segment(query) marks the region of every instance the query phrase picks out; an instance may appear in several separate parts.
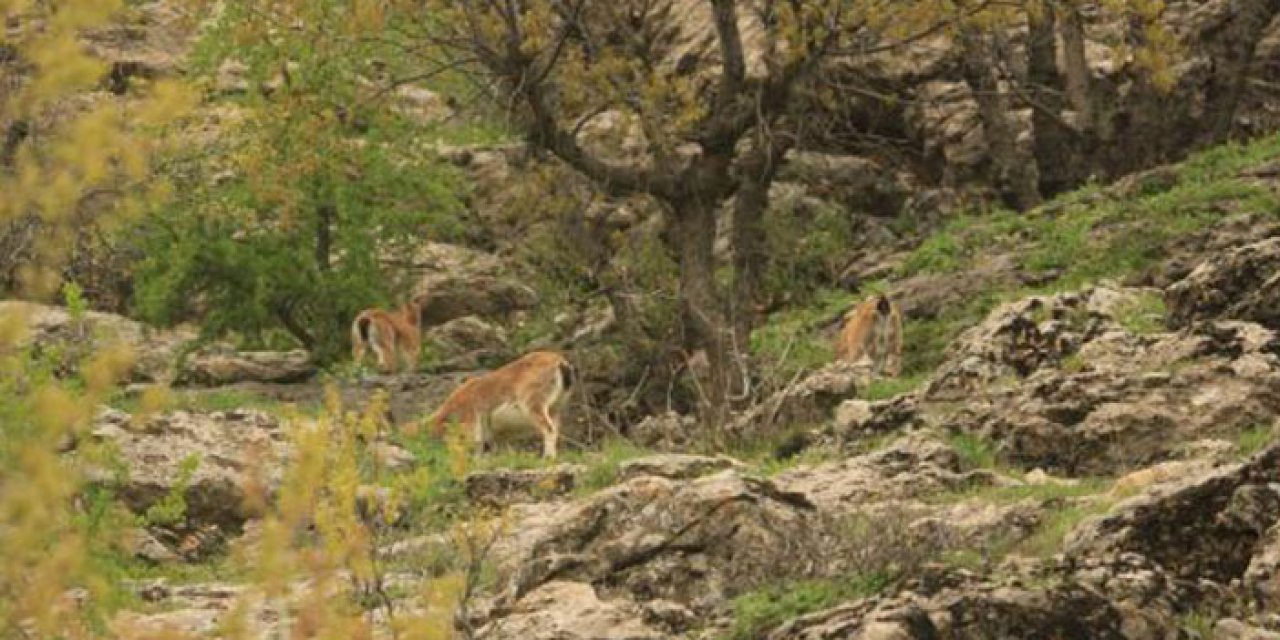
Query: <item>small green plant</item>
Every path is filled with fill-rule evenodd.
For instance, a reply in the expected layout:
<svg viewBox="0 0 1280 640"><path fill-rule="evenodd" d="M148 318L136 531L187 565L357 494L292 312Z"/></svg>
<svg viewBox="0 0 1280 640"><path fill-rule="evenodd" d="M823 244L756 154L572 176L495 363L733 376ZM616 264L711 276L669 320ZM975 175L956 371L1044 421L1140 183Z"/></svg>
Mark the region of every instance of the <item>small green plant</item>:
<svg viewBox="0 0 1280 640"><path fill-rule="evenodd" d="M1236 445L1237 451L1243 456L1251 456L1276 439L1277 431L1275 426L1255 425L1244 430L1237 436Z"/></svg>
<svg viewBox="0 0 1280 640"><path fill-rule="evenodd" d="M744 594L734 599L732 605L735 616L735 623L725 640L749 640L762 637L768 630L789 619L830 607L845 601L871 596L884 590L891 582L887 573L875 572L832 579L799 581L770 587Z"/></svg>
<svg viewBox="0 0 1280 640"><path fill-rule="evenodd" d="M950 436L947 441L957 452L965 469L990 469L996 467L996 455L991 443L975 435L962 433Z"/></svg>
<svg viewBox="0 0 1280 640"><path fill-rule="evenodd" d="M1084 520L1089 517L1105 513L1111 506L1111 501L1098 498L1088 501L1076 500L1064 503L1062 507L1049 512L1035 533L1014 545L1012 551L1032 557L1046 558L1060 551L1065 537Z"/></svg>
<svg viewBox="0 0 1280 640"><path fill-rule="evenodd" d="M1132 333L1139 335L1147 335L1161 332L1165 330L1164 320L1166 312L1164 300L1159 292L1144 292L1122 306L1117 310L1116 319L1121 326Z"/></svg>
<svg viewBox="0 0 1280 640"><path fill-rule="evenodd" d="M186 520L187 503L185 497L200 463L199 457L193 454L186 457L179 465L178 475L168 493L159 501L151 505L144 514L144 519L148 525L167 527L179 525Z"/></svg>
<svg viewBox="0 0 1280 640"><path fill-rule="evenodd" d="M1069 373L1079 373L1083 371L1087 368L1087 364L1082 356L1076 352L1065 357L1061 360L1059 365L1062 371Z"/></svg>
<svg viewBox="0 0 1280 640"><path fill-rule="evenodd" d="M88 310L88 304L83 295L83 290L76 282L70 281L64 284L62 291L67 310L73 322L81 325L87 316Z"/></svg>
<svg viewBox="0 0 1280 640"><path fill-rule="evenodd" d="M925 379L924 375L917 374L909 376L894 378L882 378L874 380L864 389L860 395L865 400L873 401L889 399L905 393L909 393L919 387Z"/></svg>

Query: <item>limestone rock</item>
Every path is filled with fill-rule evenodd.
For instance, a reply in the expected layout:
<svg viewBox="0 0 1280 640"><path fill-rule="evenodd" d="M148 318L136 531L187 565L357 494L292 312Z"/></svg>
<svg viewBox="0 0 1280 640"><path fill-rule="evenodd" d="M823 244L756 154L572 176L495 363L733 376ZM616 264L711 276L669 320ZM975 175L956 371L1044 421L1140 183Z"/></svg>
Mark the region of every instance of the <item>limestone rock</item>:
<svg viewBox="0 0 1280 640"><path fill-rule="evenodd" d="M604 490L579 503L559 507L552 518L543 518L545 525L529 525L514 553L507 552L507 565L515 569L506 589L498 596L494 610L498 616L548 582L566 580L609 585L610 597L626 597L641 605L658 599L702 614L724 604L725 600L762 583L824 571L831 565L822 545L823 527L813 507L803 496L782 490L769 482L729 470L685 482L652 476L640 476Z"/></svg>
<svg viewBox="0 0 1280 640"><path fill-rule="evenodd" d="M306 350L280 351L239 351L227 344L217 344L201 349L185 358L175 383L180 384L213 387L248 382L271 383L295 383L310 379L318 370Z"/></svg>
<svg viewBox="0 0 1280 640"><path fill-rule="evenodd" d="M869 372L866 367L852 363L836 362L816 371L797 383L779 391L737 417L731 425L730 430L739 434L753 434L777 425L785 425L823 423L831 419L836 408L842 402L853 397L858 387L867 383Z"/></svg>
<svg viewBox="0 0 1280 640"><path fill-rule="evenodd" d="M731 468L742 469L742 463L726 456L706 456L683 454L661 454L624 461L619 468L619 479L626 480L641 476L656 476L671 479L690 479Z"/></svg>
<svg viewBox="0 0 1280 640"><path fill-rule="evenodd" d="M475 503L490 506L505 506L522 502L537 502L563 496L573 491L586 469L582 465L562 464L550 468L517 470L503 469L473 472L467 475L464 481L465 490L469 500Z"/></svg>
<svg viewBox="0 0 1280 640"><path fill-rule="evenodd" d="M15 318L25 327L25 337L17 343L18 348L29 347L38 354L48 353L61 355L61 373L70 373L76 359L112 345L126 347L134 359L132 370L124 382L162 382L172 379L175 362L182 348L196 337L194 331L178 330L159 330L117 315L88 311L82 321L76 321L66 309L22 301L0 301L0 319Z"/></svg>
<svg viewBox="0 0 1280 640"><path fill-rule="evenodd" d="M500 327L474 316L466 316L450 320L441 325L429 329L423 334L424 343L430 346L436 356L443 360L451 360L469 356L502 354L508 349L509 339L505 331Z"/></svg>
<svg viewBox="0 0 1280 640"><path fill-rule="evenodd" d="M870 502L909 498L967 487L973 484L988 484L992 480L983 474L966 474L961 471L959 455L955 450L943 443L925 436L907 436L880 450L844 460L790 470L778 475L774 480L780 488L803 495L826 513L846 512Z"/></svg>
<svg viewBox="0 0 1280 640"><path fill-rule="evenodd" d="M1196 321L1210 319L1223 319L1252 321L1272 329L1280 330L1280 237L1275 237L1226 251L1203 262L1185 278L1169 287L1166 293L1166 301L1172 326L1179 327L1187 326Z"/></svg>
<svg viewBox="0 0 1280 640"><path fill-rule="evenodd" d="M419 284L415 288L415 293L427 295L422 313L425 326L438 325L453 319L469 316L491 317L505 315L515 311L533 307L538 301L538 296L532 288L505 273L501 261L491 255L457 246L438 243L426 243L415 258L410 270L420 274Z"/></svg>
<svg viewBox="0 0 1280 640"><path fill-rule="evenodd" d="M1280 518L1280 445L1273 445L1244 462L1220 467L1154 487L1118 505L1109 514L1086 522L1068 536L1064 549L1069 557L1103 557L1124 553L1134 553L1150 559L1176 577L1191 580L1212 580L1224 585L1242 577L1256 552L1260 552L1264 535Z"/></svg>
<svg viewBox="0 0 1280 640"><path fill-rule="evenodd" d="M153 416L134 425L130 415L116 411L106 411L94 422L93 437L112 443L130 472L116 494L134 513L142 514L168 494L183 477L182 466L191 457L197 461L184 493L186 508L185 528L197 529L202 525L213 525L225 532L236 532L253 513L246 501L253 485L258 484L267 491L278 485L283 473L282 466L290 448L279 419L252 409L203 414L180 411ZM110 471L103 469L94 472L94 477L102 481L113 481Z"/></svg>
<svg viewBox="0 0 1280 640"><path fill-rule="evenodd" d="M633 604L623 600L615 601L602 600L591 585L579 582L551 581L540 586L527 594L516 603L505 617L478 630L478 637L487 639L526 638L530 640L660 640L671 637L647 625L642 618L642 612Z"/></svg>

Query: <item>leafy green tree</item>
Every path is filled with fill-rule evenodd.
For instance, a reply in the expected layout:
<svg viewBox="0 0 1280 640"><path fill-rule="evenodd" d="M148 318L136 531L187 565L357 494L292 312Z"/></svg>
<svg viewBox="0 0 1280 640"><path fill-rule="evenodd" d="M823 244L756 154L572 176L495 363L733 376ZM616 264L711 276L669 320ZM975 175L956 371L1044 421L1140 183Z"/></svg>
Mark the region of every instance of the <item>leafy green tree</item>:
<svg viewBox="0 0 1280 640"><path fill-rule="evenodd" d="M222 13L196 53L196 68L209 79L241 64L246 91L212 143L171 161L168 170L178 186L176 198L154 211L141 228L146 257L139 269L136 307L146 318L171 323L198 312L209 337L236 333L259 345L282 330L324 361L343 351L351 318L363 307L393 303L410 295L401 271L424 240L454 237L459 229L461 183L450 167L416 142L413 122L388 106L377 83L379 46L365 35L377 30L378 19L345 2L263 3L245 1L224 3Z"/></svg>

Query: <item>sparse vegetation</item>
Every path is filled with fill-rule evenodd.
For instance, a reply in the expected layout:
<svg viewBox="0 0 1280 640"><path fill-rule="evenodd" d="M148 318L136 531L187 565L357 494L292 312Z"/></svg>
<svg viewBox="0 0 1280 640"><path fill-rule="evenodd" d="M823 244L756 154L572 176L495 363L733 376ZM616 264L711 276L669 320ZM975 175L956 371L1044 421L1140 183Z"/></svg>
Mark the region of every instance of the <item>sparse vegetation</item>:
<svg viewBox="0 0 1280 640"><path fill-rule="evenodd" d="M1238 435L1236 441L1236 448L1241 456L1251 456L1276 440L1278 435L1276 426L1256 425L1242 430Z"/></svg>
<svg viewBox="0 0 1280 640"><path fill-rule="evenodd" d="M874 595L887 587L891 581L887 575L880 573L872 573L832 579L798 581L769 587L740 596L733 601L735 625L724 640L748 640L760 637L773 627L787 620L850 600Z"/></svg>

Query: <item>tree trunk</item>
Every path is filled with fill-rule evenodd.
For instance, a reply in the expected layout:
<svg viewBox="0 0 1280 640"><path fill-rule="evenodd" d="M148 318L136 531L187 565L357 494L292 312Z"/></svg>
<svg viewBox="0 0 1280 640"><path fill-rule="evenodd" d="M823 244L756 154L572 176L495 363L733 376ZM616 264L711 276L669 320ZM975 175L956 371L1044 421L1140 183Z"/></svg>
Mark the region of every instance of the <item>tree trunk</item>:
<svg viewBox="0 0 1280 640"><path fill-rule="evenodd" d="M1095 127L1095 112L1090 85L1090 72L1086 55L1086 41L1083 18L1075 6L1067 6L1062 9L1061 30L1065 68L1066 86L1065 91L1067 102L1076 115L1081 131L1093 131ZM1054 11L1050 8L1045 12L1052 17Z"/></svg>
<svg viewBox="0 0 1280 640"><path fill-rule="evenodd" d="M756 324L760 303L760 289L763 275L767 268L769 258L764 235L763 218L769 204L769 191L776 169L770 168L748 169L742 179L735 200L732 235L734 276L732 297L730 305L735 353L734 358L746 358L750 336Z"/></svg>
<svg viewBox="0 0 1280 640"><path fill-rule="evenodd" d="M691 355L691 360L703 365L690 367L698 386L700 416L705 427L718 429L726 424L728 415L728 385L730 366L728 338L732 330L725 318L722 299L715 277L714 243L716 231L716 210L713 204L690 198L683 201L669 203L674 213L673 223L680 265L679 296L685 348Z"/></svg>
<svg viewBox="0 0 1280 640"><path fill-rule="evenodd" d="M1041 203L1036 169L1033 161L1018 149L1014 125L1011 119L1007 101L1001 92L995 69L995 57L987 40L980 34L970 30L960 35L964 50L962 72L966 83L974 96L993 168L993 181L1009 205L1023 212Z"/></svg>
<svg viewBox="0 0 1280 640"><path fill-rule="evenodd" d="M1042 195L1053 195L1074 187L1086 177L1080 155L1081 136L1079 132L1070 128L1063 119L1064 101L1061 95L1063 83L1057 64L1057 39L1054 9L1044 0L1038 16L1029 16L1028 25L1027 70L1032 115L1033 153L1038 171L1038 187Z"/></svg>

